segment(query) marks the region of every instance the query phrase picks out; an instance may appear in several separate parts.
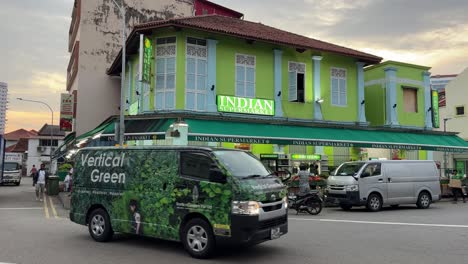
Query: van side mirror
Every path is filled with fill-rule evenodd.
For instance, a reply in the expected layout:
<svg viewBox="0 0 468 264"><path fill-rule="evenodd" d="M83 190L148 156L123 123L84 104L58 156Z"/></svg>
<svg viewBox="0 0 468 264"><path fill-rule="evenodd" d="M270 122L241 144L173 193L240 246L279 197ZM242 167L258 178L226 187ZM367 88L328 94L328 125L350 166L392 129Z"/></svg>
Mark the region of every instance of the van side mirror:
<svg viewBox="0 0 468 264"><path fill-rule="evenodd" d="M209 180L210 182L221 183L223 184L227 182L227 178L222 171L218 168L211 168L209 174Z"/></svg>
<svg viewBox="0 0 468 264"><path fill-rule="evenodd" d="M364 172L361 174L361 178L368 177L370 176L370 173L368 172Z"/></svg>

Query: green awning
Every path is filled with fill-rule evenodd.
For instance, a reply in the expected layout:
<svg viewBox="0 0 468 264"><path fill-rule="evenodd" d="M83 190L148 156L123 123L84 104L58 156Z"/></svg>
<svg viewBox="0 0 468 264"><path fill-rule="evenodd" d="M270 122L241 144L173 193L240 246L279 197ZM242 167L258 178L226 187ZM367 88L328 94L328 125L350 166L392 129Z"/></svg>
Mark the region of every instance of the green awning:
<svg viewBox="0 0 468 264"><path fill-rule="evenodd" d="M89 138L101 133L106 130L114 127L115 125L115 119L111 118L108 119L95 128L83 134L76 138L77 143L78 142L85 139Z"/></svg>
<svg viewBox="0 0 468 264"><path fill-rule="evenodd" d="M132 120L125 120L125 140L150 140L163 139L165 138L165 134L171 124L175 122L175 119L136 119ZM115 127L114 125L108 126L102 131L101 140L105 141L114 140L115 134Z"/></svg>
<svg viewBox="0 0 468 264"><path fill-rule="evenodd" d="M434 133L422 132L415 132L379 130L372 130L340 128L282 125L254 123L235 122L216 120L207 120L185 119L185 121L189 126L189 141L195 141L264 144L300 145L323 146L346 147L360 147L394 149L417 150L425 150L455 152L468 152L468 143L456 135L446 135Z"/></svg>

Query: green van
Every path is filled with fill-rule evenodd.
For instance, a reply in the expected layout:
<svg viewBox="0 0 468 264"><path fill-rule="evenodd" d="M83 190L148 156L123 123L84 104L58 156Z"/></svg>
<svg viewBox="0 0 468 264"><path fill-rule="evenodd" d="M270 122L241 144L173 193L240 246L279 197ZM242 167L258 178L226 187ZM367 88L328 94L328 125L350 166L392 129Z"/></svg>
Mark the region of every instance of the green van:
<svg viewBox="0 0 468 264"><path fill-rule="evenodd" d="M130 147L126 148L108 147L82 149L75 154L74 188L71 197L70 220L76 223L88 226L91 237L95 240L101 242L110 240L114 232L128 233L182 242L190 255L197 258L206 258L210 256L217 245L254 244L278 238L288 232L286 188L254 155L244 151L202 147Z"/></svg>

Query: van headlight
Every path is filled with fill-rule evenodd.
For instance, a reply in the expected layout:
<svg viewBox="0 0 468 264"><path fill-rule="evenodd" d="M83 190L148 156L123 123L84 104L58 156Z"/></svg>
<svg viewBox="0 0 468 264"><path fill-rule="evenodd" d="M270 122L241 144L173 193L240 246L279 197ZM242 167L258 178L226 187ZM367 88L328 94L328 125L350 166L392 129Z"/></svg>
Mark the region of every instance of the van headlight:
<svg viewBox="0 0 468 264"><path fill-rule="evenodd" d="M285 204L285 209L289 208L288 207L288 201L287 197L285 197L282 199L284 206Z"/></svg>
<svg viewBox="0 0 468 264"><path fill-rule="evenodd" d="M358 185L347 185L346 187L346 191L358 191L359 189Z"/></svg>
<svg viewBox="0 0 468 264"><path fill-rule="evenodd" d="M259 211L260 207L258 202L254 201L233 201L232 204L232 214L239 215L259 215Z"/></svg>

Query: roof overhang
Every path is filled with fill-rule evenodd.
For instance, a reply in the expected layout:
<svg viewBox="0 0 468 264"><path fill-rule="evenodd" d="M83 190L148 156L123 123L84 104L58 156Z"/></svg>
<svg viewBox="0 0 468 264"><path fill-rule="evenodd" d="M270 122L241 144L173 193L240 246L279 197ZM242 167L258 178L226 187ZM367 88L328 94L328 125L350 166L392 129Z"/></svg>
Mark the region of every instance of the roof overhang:
<svg viewBox="0 0 468 264"><path fill-rule="evenodd" d="M215 30L208 28L194 26L181 23L174 19L173 20L169 20L151 23L151 22L139 25L136 25L128 37L126 44L126 52L127 56L137 54L139 46L139 34L151 34L155 30L163 28L170 28L172 27L179 30L182 29L189 29L212 33L220 35L237 37L251 41L258 41L270 44L290 47L299 50L312 50L320 52L327 52L355 58L365 63L365 65L372 65L381 62L383 58L369 54L367 56L353 55L342 52L332 51L327 49L313 48L307 46L295 45L286 42L270 40L251 36L247 37L240 34L236 34L228 32ZM122 54L122 48L106 73L109 75L114 76L119 76L121 72Z"/></svg>

